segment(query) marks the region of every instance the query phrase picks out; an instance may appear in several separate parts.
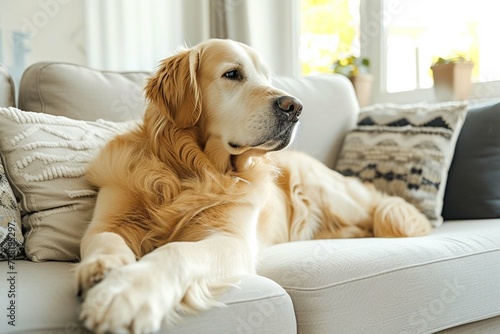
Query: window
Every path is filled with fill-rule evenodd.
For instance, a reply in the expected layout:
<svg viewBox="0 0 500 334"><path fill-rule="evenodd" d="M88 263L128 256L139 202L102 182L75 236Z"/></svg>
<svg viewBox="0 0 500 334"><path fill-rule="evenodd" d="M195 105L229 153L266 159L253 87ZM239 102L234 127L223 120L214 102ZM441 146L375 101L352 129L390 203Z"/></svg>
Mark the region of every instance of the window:
<svg viewBox="0 0 500 334"><path fill-rule="evenodd" d="M372 102L386 102L405 103L434 100L432 73L429 66L438 58L459 55L465 56L475 63L472 76L474 84L471 99L481 100L500 97L500 50L496 45L497 34L500 30L500 21L497 17L500 10L500 2L495 0L301 0L301 17L300 56L303 74L332 73L331 65L334 61L347 55L363 56L370 59L371 72L375 76Z"/></svg>
<svg viewBox="0 0 500 334"><path fill-rule="evenodd" d="M301 0L301 21L300 52L301 66L302 74L307 75L322 73L332 73L332 63L338 59L350 55L359 56L360 52L359 42L360 30L360 13L359 0Z"/></svg>
<svg viewBox="0 0 500 334"><path fill-rule="evenodd" d="M388 22L386 28L387 53L386 77L386 89L389 93L416 89L433 87L432 75L429 69L433 61L440 57L447 57L455 55L461 55L473 61L475 65L472 75L473 81L480 82L500 80L500 67L495 61L500 58L500 52L495 41L500 30L500 22L497 14L500 9L500 2L490 0L418 0L400 0L397 10Z"/></svg>

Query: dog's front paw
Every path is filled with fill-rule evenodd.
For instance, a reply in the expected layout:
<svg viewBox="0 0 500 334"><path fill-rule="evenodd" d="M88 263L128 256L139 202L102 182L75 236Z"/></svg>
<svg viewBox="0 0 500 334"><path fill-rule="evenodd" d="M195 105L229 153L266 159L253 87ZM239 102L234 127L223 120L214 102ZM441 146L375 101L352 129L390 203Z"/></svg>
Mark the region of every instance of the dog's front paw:
<svg viewBox="0 0 500 334"><path fill-rule="evenodd" d="M164 294L162 285L152 271L141 264L135 263L109 273L103 281L89 290L82 307L80 319L88 329L101 333L112 332L150 333L160 330L164 310L166 305L162 298Z"/></svg>
<svg viewBox="0 0 500 334"><path fill-rule="evenodd" d="M80 319L88 329L101 333L111 332L150 333L158 331L163 325L169 326L178 322L183 314L192 313L214 306L222 305L213 299L206 280L194 280L174 270L167 272L158 269L158 265L153 263L144 263L140 261L110 272L104 280L90 289L83 304Z"/></svg>
<svg viewBox="0 0 500 334"><path fill-rule="evenodd" d="M102 254L83 261L77 265L76 270L77 292L78 296L85 297L87 291L95 285L103 280L108 273L127 264L135 261L135 257L128 254Z"/></svg>

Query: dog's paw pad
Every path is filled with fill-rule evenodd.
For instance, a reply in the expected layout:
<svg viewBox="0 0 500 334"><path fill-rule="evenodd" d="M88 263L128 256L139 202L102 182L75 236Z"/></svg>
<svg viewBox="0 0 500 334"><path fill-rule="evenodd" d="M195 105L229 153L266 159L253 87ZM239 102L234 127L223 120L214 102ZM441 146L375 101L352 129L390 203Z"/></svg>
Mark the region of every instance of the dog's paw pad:
<svg viewBox="0 0 500 334"><path fill-rule="evenodd" d="M103 280L108 274L110 272L130 262L122 256L116 255L104 255L92 259L81 262L76 268L77 290L77 295L80 297L85 297L86 292L91 288Z"/></svg>

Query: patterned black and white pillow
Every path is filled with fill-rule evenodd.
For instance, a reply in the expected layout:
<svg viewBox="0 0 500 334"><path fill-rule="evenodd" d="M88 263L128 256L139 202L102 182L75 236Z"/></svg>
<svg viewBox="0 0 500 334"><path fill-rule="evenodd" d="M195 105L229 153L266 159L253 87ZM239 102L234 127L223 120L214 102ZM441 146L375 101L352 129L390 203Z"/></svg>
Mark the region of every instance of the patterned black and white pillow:
<svg viewBox="0 0 500 334"><path fill-rule="evenodd" d="M389 194L402 197L414 205L429 218L435 227L440 226L443 220L441 214L448 171L452 160L457 139L468 109L467 102L447 102L436 104L400 105L392 104L380 104L363 109L360 114L356 128L346 135L335 169L344 175L356 177L364 181L373 183L377 189Z"/></svg>
<svg viewBox="0 0 500 334"><path fill-rule="evenodd" d="M21 224L20 213L18 209L16 200L14 196L13 192L7 179L3 165L0 160L0 260L9 260L21 258L24 258L24 248L23 243L24 239L21 230Z"/></svg>

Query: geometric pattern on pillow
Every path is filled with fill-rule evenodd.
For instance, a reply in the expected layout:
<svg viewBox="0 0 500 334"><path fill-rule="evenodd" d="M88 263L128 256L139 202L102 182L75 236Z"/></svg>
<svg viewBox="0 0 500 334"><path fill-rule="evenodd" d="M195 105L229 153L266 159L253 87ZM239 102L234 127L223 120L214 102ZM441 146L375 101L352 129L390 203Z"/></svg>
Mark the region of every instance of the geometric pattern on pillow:
<svg viewBox="0 0 500 334"><path fill-rule="evenodd" d="M24 258L24 248L23 244L24 240L21 230L21 220L15 196L5 174L4 167L0 160L0 241L0 260L8 260Z"/></svg>
<svg viewBox="0 0 500 334"><path fill-rule="evenodd" d="M14 108L0 108L0 149L6 173L16 197L20 200L19 205L25 241L25 251L28 258L36 262L49 260L72 261L79 259L79 246L81 238L92 216L95 204L96 190L85 178L86 165L96 156L101 147L113 137L134 127L138 122L129 122L117 123L99 120L94 122L74 120L65 117L25 111Z"/></svg>
<svg viewBox="0 0 500 334"><path fill-rule="evenodd" d="M400 105L390 104L376 105L363 109L360 114L356 128L346 135L335 169L344 175L356 177L363 181L373 183L376 188L390 195L402 197L414 205L429 218L434 227L440 226L443 220L441 214L448 171L452 160L458 135L462 126L468 107L467 102L449 102L436 104Z"/></svg>

